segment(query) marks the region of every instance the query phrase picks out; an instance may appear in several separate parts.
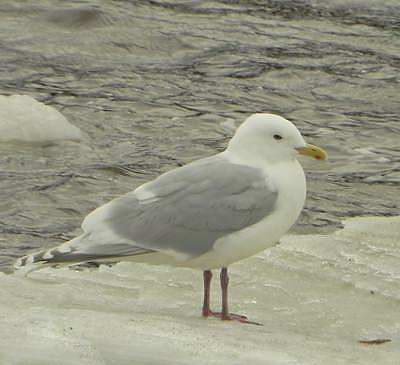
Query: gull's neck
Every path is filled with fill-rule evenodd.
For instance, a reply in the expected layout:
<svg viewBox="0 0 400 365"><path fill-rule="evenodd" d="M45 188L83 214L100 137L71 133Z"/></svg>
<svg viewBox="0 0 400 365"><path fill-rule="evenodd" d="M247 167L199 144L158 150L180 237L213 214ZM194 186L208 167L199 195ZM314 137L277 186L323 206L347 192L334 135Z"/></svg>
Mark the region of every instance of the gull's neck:
<svg viewBox="0 0 400 365"><path fill-rule="evenodd" d="M227 159L229 162L237 164L249 166L260 169L269 169L278 168L283 165L299 164L297 160L294 156L278 160L270 160L267 156L260 152L256 153L250 150L248 151L236 151L238 150L228 148L223 152L221 153L222 157Z"/></svg>

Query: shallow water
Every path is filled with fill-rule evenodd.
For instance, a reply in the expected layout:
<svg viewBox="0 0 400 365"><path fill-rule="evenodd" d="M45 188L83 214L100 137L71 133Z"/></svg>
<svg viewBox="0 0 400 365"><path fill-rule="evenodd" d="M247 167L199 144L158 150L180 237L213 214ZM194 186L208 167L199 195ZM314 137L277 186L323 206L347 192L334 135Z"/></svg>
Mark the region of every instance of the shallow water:
<svg viewBox="0 0 400 365"><path fill-rule="evenodd" d="M330 156L328 164L303 161L309 176L309 190L306 208L294 232L322 232L338 227L343 217L365 215L399 215L398 187L400 179L399 118L398 110L400 6L397 1L283 1L212 1L208 2L186 1L42 1L22 2L3 0L0 5L0 93L5 94L21 93L30 95L58 109L88 136L82 145L38 146L4 144L0 145L0 231L2 235L0 269L7 270L14 258L33 248L50 246L74 235L84 215L100 204L163 172L189 161L215 153L224 148L231 132L225 125L240 122L251 113L263 111L281 114L295 122L309 141L327 148Z"/></svg>

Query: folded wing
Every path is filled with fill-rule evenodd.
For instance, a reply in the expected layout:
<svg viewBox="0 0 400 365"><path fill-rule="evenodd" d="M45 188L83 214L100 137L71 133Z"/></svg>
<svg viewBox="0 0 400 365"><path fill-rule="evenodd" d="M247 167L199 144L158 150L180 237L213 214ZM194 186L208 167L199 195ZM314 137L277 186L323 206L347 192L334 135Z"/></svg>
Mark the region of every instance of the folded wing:
<svg viewBox="0 0 400 365"><path fill-rule="evenodd" d="M271 213L277 200L278 192L271 181L259 170L248 166L231 163L222 156L219 155L204 159L166 173L151 182L96 209L86 217L82 225L84 231L83 235L56 248L58 256L54 249L42 254L39 259L46 262L57 261L75 261L74 256L78 261L94 260L106 257L122 257L157 251L192 258L200 255L210 250L219 238L256 223Z"/></svg>

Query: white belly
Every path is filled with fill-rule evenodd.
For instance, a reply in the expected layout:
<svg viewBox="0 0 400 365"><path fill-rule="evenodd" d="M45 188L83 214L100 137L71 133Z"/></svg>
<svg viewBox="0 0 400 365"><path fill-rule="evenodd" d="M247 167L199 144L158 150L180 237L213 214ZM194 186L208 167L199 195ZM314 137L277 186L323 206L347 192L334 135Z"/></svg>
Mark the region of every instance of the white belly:
<svg viewBox="0 0 400 365"><path fill-rule="evenodd" d="M279 193L274 212L266 217L258 223L239 231L219 239L216 243L213 250L195 259L182 263L182 266L186 266L204 269L212 269L227 266L232 263L253 255L276 244L281 237L285 234L296 221L301 212L304 204L306 193L306 183L304 173L300 164L295 160L284 168L278 168L274 171L269 170L268 173L279 188Z"/></svg>

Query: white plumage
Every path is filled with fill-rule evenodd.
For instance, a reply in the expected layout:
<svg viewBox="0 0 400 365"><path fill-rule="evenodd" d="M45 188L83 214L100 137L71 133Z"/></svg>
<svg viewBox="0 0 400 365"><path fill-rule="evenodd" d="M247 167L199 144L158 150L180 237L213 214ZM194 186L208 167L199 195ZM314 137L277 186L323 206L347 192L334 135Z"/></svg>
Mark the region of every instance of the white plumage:
<svg viewBox="0 0 400 365"><path fill-rule="evenodd" d="M17 266L32 264L69 263L87 261L123 260L183 266L201 269L205 271L205 283L209 283L209 270L222 267L221 284L226 297L227 281L226 267L232 263L248 257L276 244L296 221L303 207L306 195L306 184L303 170L297 159L299 153L323 160L326 156L325 152L317 147L306 144L300 133L292 123L281 117L269 114L254 114L240 126L224 152L192 163L168 172L128 193L96 209L85 218L82 225L84 234L55 248L20 259ZM223 319L233 319L227 315L227 298L223 307ZM210 311L203 308L203 315L210 315Z"/></svg>

